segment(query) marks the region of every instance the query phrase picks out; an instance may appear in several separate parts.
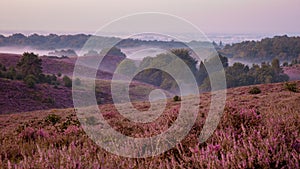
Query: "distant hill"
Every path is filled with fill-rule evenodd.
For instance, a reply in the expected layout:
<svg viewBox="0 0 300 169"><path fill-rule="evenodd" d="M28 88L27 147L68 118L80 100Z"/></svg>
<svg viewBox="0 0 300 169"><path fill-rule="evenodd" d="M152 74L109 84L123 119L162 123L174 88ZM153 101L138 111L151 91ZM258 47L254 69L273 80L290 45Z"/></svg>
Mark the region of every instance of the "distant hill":
<svg viewBox="0 0 300 169"><path fill-rule="evenodd" d="M266 61L270 62L273 58L277 58L281 61L285 61L289 62L295 59L300 59L300 37L290 37L286 36L276 36L272 38L266 38L259 41L247 41L230 45L227 45L221 50L219 52L229 58L238 60L245 61L260 63L263 61Z"/></svg>
<svg viewBox="0 0 300 169"><path fill-rule="evenodd" d="M80 34L74 35L62 35L50 34L46 36L42 35L34 34L27 36L26 36L22 34L18 33L6 37L2 35L0 35L0 47L30 47L34 49L45 50L66 49L79 49L83 47L83 46L86 42L91 36L91 35ZM119 40L118 38L106 37L98 37L101 42L104 43L98 45L105 47L102 45L105 44L112 44Z"/></svg>
<svg viewBox="0 0 300 169"><path fill-rule="evenodd" d="M81 49L89 38L93 37L93 40L97 41L97 48L101 49L114 46L120 48L130 48L144 46L153 47L157 47L165 49L176 48L186 48L188 45L194 47L204 47L211 46L210 42L193 41L185 43L177 41L170 41L152 40L128 39L122 39L114 37L108 37L87 35L83 34L69 35L58 35L54 34L44 35L33 34L28 36L26 36L20 33L18 33L8 36L0 35L0 47L28 47L33 49L44 50L75 49ZM218 47L215 43L214 46Z"/></svg>

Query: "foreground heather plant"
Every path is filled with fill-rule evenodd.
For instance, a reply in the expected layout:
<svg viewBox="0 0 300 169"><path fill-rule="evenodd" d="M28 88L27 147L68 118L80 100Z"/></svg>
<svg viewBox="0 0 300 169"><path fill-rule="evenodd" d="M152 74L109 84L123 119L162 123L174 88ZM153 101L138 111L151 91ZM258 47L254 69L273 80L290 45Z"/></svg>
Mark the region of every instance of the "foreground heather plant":
<svg viewBox="0 0 300 169"><path fill-rule="evenodd" d="M230 106L226 108L225 112L225 116L223 119L222 123L227 126L230 127L230 126L239 131L241 131L242 127L242 126L248 129L252 128L260 124L261 122L261 116L259 111L255 108L238 108Z"/></svg>

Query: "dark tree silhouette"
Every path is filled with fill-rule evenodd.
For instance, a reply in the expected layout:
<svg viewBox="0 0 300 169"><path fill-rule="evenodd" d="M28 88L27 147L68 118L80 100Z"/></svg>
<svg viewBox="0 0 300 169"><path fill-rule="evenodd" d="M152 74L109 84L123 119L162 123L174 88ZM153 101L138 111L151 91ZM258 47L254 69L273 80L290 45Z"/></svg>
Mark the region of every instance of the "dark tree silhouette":
<svg viewBox="0 0 300 169"><path fill-rule="evenodd" d="M33 53L29 53L25 52L20 60L17 65L17 69L21 76L24 78L28 75L33 75L36 79L40 79L40 75L42 74L42 61L37 55Z"/></svg>

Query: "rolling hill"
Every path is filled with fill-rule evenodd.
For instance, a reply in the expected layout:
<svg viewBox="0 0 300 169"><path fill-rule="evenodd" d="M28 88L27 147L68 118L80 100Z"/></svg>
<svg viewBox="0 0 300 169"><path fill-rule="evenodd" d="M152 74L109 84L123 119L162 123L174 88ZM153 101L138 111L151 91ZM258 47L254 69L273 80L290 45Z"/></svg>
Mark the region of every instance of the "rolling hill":
<svg viewBox="0 0 300 169"><path fill-rule="evenodd" d="M72 89L61 85L56 86L48 84L37 84L34 89L28 87L23 81L17 80L11 80L3 78L0 78L0 95L2 96L0 99L0 114L16 112L23 112L37 110L45 110L53 108L66 108L73 107L72 93ZM101 70L97 70L96 91L97 104L103 104L112 103L111 88L110 81L112 78L112 73L117 65L125 58L112 55L106 55L104 58L100 66ZM43 73L48 74L62 74L62 76L67 75L71 77L73 76L74 67L77 57L68 57L62 58L43 56L41 56ZM147 99L150 91L158 87L144 83L133 81L130 85L130 96L133 101L139 101ZM8 68L11 66L16 66L22 55L12 54L0 54L0 63ZM61 76L58 80L62 84L63 84ZM124 88L122 83L120 83L120 89ZM87 68L87 71L95 71L90 68Z"/></svg>

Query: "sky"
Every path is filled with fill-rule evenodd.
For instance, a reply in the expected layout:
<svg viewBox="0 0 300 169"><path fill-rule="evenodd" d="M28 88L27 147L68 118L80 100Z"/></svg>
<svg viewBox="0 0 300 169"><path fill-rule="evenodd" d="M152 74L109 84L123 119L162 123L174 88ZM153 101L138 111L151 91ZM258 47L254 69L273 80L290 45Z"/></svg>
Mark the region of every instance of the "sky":
<svg viewBox="0 0 300 169"><path fill-rule="evenodd" d="M35 32L40 33L93 33L101 27L106 24L121 17L135 13L146 12L159 12L166 13L178 16L187 20L199 28L206 33L233 34L260 34L264 33L273 34L279 34L300 33L300 0L146 0L65 0L1 0L0 3L1 8L0 13L0 33L14 32L31 33Z"/></svg>

